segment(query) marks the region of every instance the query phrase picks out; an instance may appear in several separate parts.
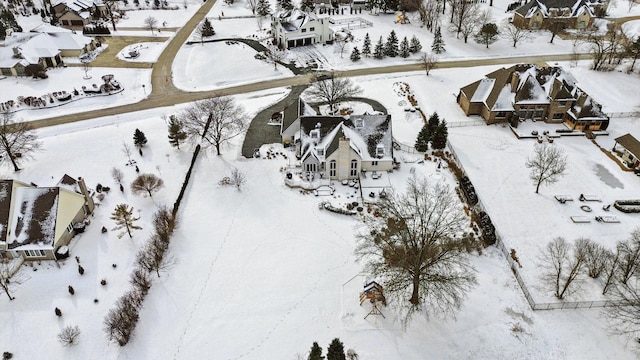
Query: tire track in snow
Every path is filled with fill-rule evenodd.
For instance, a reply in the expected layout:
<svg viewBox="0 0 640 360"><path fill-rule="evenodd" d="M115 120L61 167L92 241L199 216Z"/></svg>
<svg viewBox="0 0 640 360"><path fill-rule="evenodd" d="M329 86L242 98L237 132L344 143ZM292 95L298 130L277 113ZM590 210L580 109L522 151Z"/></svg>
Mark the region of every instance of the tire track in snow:
<svg viewBox="0 0 640 360"><path fill-rule="evenodd" d="M237 356L229 359L232 360L238 360L250 355L264 345L269 340L271 336L290 315L308 298L318 289L320 281L328 274L347 265L349 261L349 256L347 255L342 263L333 267L326 269L325 271L318 275L315 281L311 287L298 301L294 303L278 321L268 330L266 334L258 343L251 347L245 352ZM327 229L331 231L334 235L345 243L346 241L339 233L324 220L320 216L316 216L319 222ZM317 210L318 215L321 210Z"/></svg>
<svg viewBox="0 0 640 360"><path fill-rule="evenodd" d="M193 306L187 318L186 324L184 330L180 336L176 347L176 351L174 352L173 359L177 359L185 336L190 326L191 321L195 312L199 306L201 300L207 287L212 275L214 265L216 264L221 252L227 241L229 237L230 233L234 226L235 221L239 210L242 206L243 201L242 200L236 208L234 212L226 233L218 248L217 252L210 264L207 276L201 288L196 301Z"/></svg>

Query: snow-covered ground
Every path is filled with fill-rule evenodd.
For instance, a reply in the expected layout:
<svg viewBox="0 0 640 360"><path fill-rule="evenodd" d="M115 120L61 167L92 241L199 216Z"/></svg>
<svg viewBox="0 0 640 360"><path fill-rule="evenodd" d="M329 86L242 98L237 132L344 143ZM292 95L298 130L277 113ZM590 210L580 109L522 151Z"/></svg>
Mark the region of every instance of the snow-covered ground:
<svg viewBox="0 0 640 360"><path fill-rule="evenodd" d="M240 156L240 137L220 156L205 154L199 159L180 212L181 223L169 250L175 261L171 269L155 281L141 312L141 319L130 344L123 348L107 343L101 320L126 288L135 254L149 235L151 215L158 204L173 205L191 156L188 144L178 150L168 146L165 117L178 112L184 105L108 117L38 130L45 147L18 175L1 166L0 177L52 186L64 173L84 177L92 188L99 182L114 189L100 204L88 230L73 240L70 259L59 263L32 264L20 270L30 279L16 290L14 302L0 296L0 345L20 359L194 359L289 359L306 352L315 340L325 349L331 339L339 336L347 348L355 348L363 359L585 359L634 359L623 338L609 335L598 310L532 312L503 257L493 246L470 258L478 273L478 282L454 320L416 318L405 330L395 321L392 309L383 309L387 319L364 317L369 310L358 305L362 267L353 257L355 220L317 209L320 199L285 186L280 168L290 160L246 159ZM621 224L574 224L566 221L577 209L579 193L598 195L607 203L619 197L637 196L638 178L618 170L595 146L584 138L561 138L554 144L566 150L570 160L570 173L554 186L543 186L536 196L523 163L532 150L533 141L519 140L501 126L459 126L477 119L465 117L454 100L460 88L499 67L434 70L428 78L421 72L354 78L364 91L363 96L379 100L392 114L394 138L411 145L423 123L417 113L405 112L406 100L394 93L395 82L407 82L426 113L438 112L450 125L450 140L508 246L516 249L523 266L522 272L537 301L553 300L537 281L537 250L558 234L570 241L585 235L609 245L627 236L638 219L619 215ZM253 59L253 51L242 45L214 44L184 46L174 64L174 82L182 88L200 90L288 75L284 69ZM29 120L140 101L150 90L150 70L106 69L90 69L94 81L111 72L126 90L122 94L80 101L58 108L18 112L18 117ZM571 70L582 88L604 105L605 111L624 112L635 110L640 85L635 74L591 72L586 62ZM447 51L441 59L454 59L571 52L572 42L557 38L552 45L544 35L515 49L504 39L487 49L474 43L465 44L444 30ZM136 127L145 132L149 141L142 157L134 155L142 172L151 172L165 180L165 187L152 198L134 197L127 188L122 195L109 174L113 166L124 170L126 186L136 175L120 149L123 142L130 143ZM36 95L81 86L84 73L80 68L50 69L48 81L8 78L0 81L2 97ZM218 38L239 36L261 38L256 19L217 19L224 10L225 17L251 14L242 0L230 6L217 2L210 14ZM394 25L395 15L362 15L376 26L353 31L359 48L366 31L374 43L395 28L400 38L416 33L426 51L433 37L415 21L410 25ZM133 239L118 239L112 231L101 235L101 227L113 228L109 215L118 203L131 204L142 219L143 230L136 232ZM364 60L355 64L329 46L321 46L300 55L318 57L325 68L338 69L404 63L406 59ZM200 2L192 1L186 10L153 12L131 11L119 27L143 27L144 18L150 14L171 27L182 26ZM389 177L394 188L402 189L411 171L431 179L453 181L450 175L436 172L434 162L406 163ZM235 97L251 115L285 97L288 89L275 89ZM640 139L640 119L611 119L610 135L596 139L604 149L611 149L614 138L629 131ZM78 346L64 349L54 337L66 325L78 325L82 333ZM248 182L240 192L217 184L236 167L247 175ZM496 0L492 11L497 21L503 17L508 0ZM587 284L583 292L568 300L591 299L597 284ZM552 196L560 193L572 195L576 201L561 206ZM78 256L86 272L80 277L73 256ZM629 16L622 4L613 10L616 16ZM416 154L397 153L399 160L415 160ZM338 184L340 197L353 189ZM77 290L73 297L66 292L69 284ZM62 318L55 317L54 307L62 309ZM639 5L630 14L640 14Z"/></svg>
<svg viewBox="0 0 640 360"><path fill-rule="evenodd" d="M118 58L125 61L138 62L155 62L158 58L166 46L168 42L144 42L130 45L122 49L117 55ZM132 52L138 53L138 57L133 57Z"/></svg>

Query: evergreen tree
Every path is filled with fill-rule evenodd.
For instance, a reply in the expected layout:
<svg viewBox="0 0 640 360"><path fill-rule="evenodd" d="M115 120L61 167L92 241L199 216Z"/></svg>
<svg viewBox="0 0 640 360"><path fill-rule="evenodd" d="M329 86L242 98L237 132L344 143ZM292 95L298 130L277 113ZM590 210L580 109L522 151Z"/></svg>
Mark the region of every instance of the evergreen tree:
<svg viewBox="0 0 640 360"><path fill-rule="evenodd" d="M490 47L488 46L498 40L499 31L497 25L494 23L487 23L482 26L478 33L474 34L474 39L477 43L486 45L486 49Z"/></svg>
<svg viewBox="0 0 640 360"><path fill-rule="evenodd" d="M415 143L415 147L416 151L422 152L426 152L428 150L428 146L430 141L430 135L429 128L428 124L425 124L420 131L417 136L417 138Z"/></svg>
<svg viewBox="0 0 640 360"><path fill-rule="evenodd" d="M270 4L268 0L258 0L258 2L256 6L256 14L261 17L265 17L271 14L271 9Z"/></svg>
<svg viewBox="0 0 640 360"><path fill-rule="evenodd" d="M433 53L438 54L440 54L446 51L444 41L442 37L441 29L442 28L438 27L434 35L434 39L431 48Z"/></svg>
<svg viewBox="0 0 640 360"><path fill-rule="evenodd" d="M361 55L360 52L357 47L353 47L355 48L353 49L350 57L351 61L355 62L361 59Z"/></svg>
<svg viewBox="0 0 640 360"><path fill-rule="evenodd" d="M301 3L301 10L307 12L311 12L313 11L315 6L313 0L302 0Z"/></svg>
<svg viewBox="0 0 640 360"><path fill-rule="evenodd" d="M415 53L419 52L422 48L422 46L418 38L414 35L413 36L410 41L410 47L409 45L410 51L411 53Z"/></svg>
<svg viewBox="0 0 640 360"><path fill-rule="evenodd" d="M385 56L394 57L398 56L398 39L396 34L394 30L391 30L391 31L384 46L384 52Z"/></svg>
<svg viewBox="0 0 640 360"><path fill-rule="evenodd" d="M294 8L294 7L291 0L277 0L277 3L280 9L285 10L290 10Z"/></svg>
<svg viewBox="0 0 640 360"><path fill-rule="evenodd" d="M184 130L184 126L182 122L178 120L175 115L171 115L169 119L168 129L169 135L168 133L169 143L173 146L179 148L181 142L187 138L187 134Z"/></svg>
<svg viewBox="0 0 640 360"><path fill-rule="evenodd" d="M365 56L370 56L371 54L371 42L369 34L370 33L366 33L361 53Z"/></svg>
<svg viewBox="0 0 640 360"><path fill-rule="evenodd" d="M308 360L323 360L325 356L322 356L322 349L318 344L317 342L314 342L308 357Z"/></svg>
<svg viewBox="0 0 640 360"><path fill-rule="evenodd" d="M373 54L374 58L379 59L383 59L385 56L383 38L382 40L382 36L380 36L379 40L374 49L374 53Z"/></svg>
<svg viewBox="0 0 640 360"><path fill-rule="evenodd" d="M411 53L410 50L409 43L407 37L405 36L401 42L400 45L399 51L399 55L404 58L405 58L409 57Z"/></svg>
<svg viewBox="0 0 640 360"><path fill-rule="evenodd" d="M124 229L126 230L118 234L118 238L122 238L127 233L131 239L132 236L131 230L135 230L142 229L142 227L135 225L135 222L141 218L139 217L133 217L133 208L125 204L120 204L116 206L110 218L116 222L116 227L112 230L119 230Z"/></svg>
<svg viewBox="0 0 640 360"><path fill-rule="evenodd" d="M346 360L346 356L344 350L344 346L342 342L337 338L335 338L330 344L327 350L327 360Z"/></svg>
<svg viewBox="0 0 640 360"><path fill-rule="evenodd" d="M446 121L443 119L434 131L431 142L432 148L437 150L444 149L447 143L448 131Z"/></svg>
<svg viewBox="0 0 640 360"><path fill-rule="evenodd" d="M147 142L147 139L144 133L138 129L135 129L134 136L133 135L134 145L140 149L141 148L145 146Z"/></svg>
<svg viewBox="0 0 640 360"><path fill-rule="evenodd" d="M207 37L215 35L215 32L211 23L208 18L205 17L201 29L201 33L202 37Z"/></svg>
<svg viewBox="0 0 640 360"><path fill-rule="evenodd" d="M439 115L435 112L429 117L428 122L428 126L429 134L429 142L431 139L431 137L437 127L440 123Z"/></svg>

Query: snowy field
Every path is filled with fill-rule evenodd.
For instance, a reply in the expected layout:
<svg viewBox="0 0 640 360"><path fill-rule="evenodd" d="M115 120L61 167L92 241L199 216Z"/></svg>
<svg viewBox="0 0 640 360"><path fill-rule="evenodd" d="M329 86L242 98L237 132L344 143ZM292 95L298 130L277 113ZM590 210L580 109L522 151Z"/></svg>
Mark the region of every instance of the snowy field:
<svg viewBox="0 0 640 360"><path fill-rule="evenodd" d="M158 58L166 46L168 42L144 42L130 45L122 49L117 55L118 58L125 61L136 62L156 62ZM131 52L138 52L139 56L137 57L132 57Z"/></svg>

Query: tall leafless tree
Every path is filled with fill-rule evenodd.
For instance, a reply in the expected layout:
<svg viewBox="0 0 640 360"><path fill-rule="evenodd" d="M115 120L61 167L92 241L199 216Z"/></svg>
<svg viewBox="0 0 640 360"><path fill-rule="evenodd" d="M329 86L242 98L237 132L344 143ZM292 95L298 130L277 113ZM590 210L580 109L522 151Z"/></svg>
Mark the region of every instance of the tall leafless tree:
<svg viewBox="0 0 640 360"><path fill-rule="evenodd" d="M607 307L604 312L608 322L609 329L612 333L625 336L634 340L639 351L640 349L640 277L636 277L636 281L625 284L620 283L613 287L611 293L612 298L617 302L616 306Z"/></svg>
<svg viewBox="0 0 640 360"><path fill-rule="evenodd" d="M173 265L173 261L167 254L168 244L163 241L157 234L153 234L143 248L139 250L136 256L136 264L142 269L150 273L154 271L159 278L160 276L160 272L168 269Z"/></svg>
<svg viewBox="0 0 640 360"><path fill-rule="evenodd" d="M584 257L582 239L578 239L572 249L571 245L562 237L558 237L548 243L540 257L542 264L546 270L542 275L543 281L552 286L555 298L562 299L579 289L576 282L584 265Z"/></svg>
<svg viewBox="0 0 640 360"><path fill-rule="evenodd" d="M277 66L279 62L281 62L286 56L286 52L283 50L279 49L276 45L270 44L268 44L266 52L265 50L265 55L269 60L271 62L274 64L274 70L277 70Z"/></svg>
<svg viewBox="0 0 640 360"><path fill-rule="evenodd" d="M452 4L451 11L450 29L456 33L456 37L459 37L465 27L468 27L469 23L478 22L479 3L474 1L460 0L453 0L449 2ZM479 23L480 27L483 23Z"/></svg>
<svg viewBox="0 0 640 360"><path fill-rule="evenodd" d="M507 39L512 42L514 48L516 48L518 43L531 40L532 38L531 32L527 29L520 28L507 21L503 23L502 28L501 35Z"/></svg>
<svg viewBox="0 0 640 360"><path fill-rule="evenodd" d="M587 239L581 243L584 247L583 249L585 256L584 262L588 273L589 277L594 278L598 278L606 268L607 262L614 254L603 246L589 239Z"/></svg>
<svg viewBox="0 0 640 360"><path fill-rule="evenodd" d="M153 174L145 173L138 176L131 184L131 189L132 193L137 194L145 193L152 197L152 195L164 186L163 180Z"/></svg>
<svg viewBox="0 0 640 360"><path fill-rule="evenodd" d="M420 61L422 68L426 71L426 75L429 76L431 70L435 68L436 67L438 63L438 59L436 55L432 53L426 53L421 56Z"/></svg>
<svg viewBox="0 0 640 360"><path fill-rule="evenodd" d="M307 93L314 101L325 102L330 106L331 111L336 111L335 107L338 103L360 94L362 90L359 86L355 85L349 78L339 78L331 74L330 78L325 80L317 81L307 90Z"/></svg>
<svg viewBox="0 0 640 360"><path fill-rule="evenodd" d="M145 28L150 30L152 33L153 34L154 33L154 29L157 25L157 21L158 22L156 18L152 16L148 16L144 21Z"/></svg>
<svg viewBox="0 0 640 360"><path fill-rule="evenodd" d="M33 157L33 153L41 150L42 144L38 141L38 137L27 122L16 122L14 119L15 115L7 110L3 110L0 114L0 163L7 161L11 163L16 172L21 170L19 166L20 162Z"/></svg>
<svg viewBox="0 0 640 360"><path fill-rule="evenodd" d="M631 277L640 275L640 228L636 228L631 234L629 238L623 241L618 242L617 249L619 254L618 269L618 281L625 285L633 278Z"/></svg>
<svg viewBox="0 0 640 360"><path fill-rule="evenodd" d="M538 194L541 184L552 184L559 181L560 177L566 173L568 165L567 164L567 158L562 149L554 145L549 145L546 143L543 143L536 145L533 156L527 159L525 166L530 169L530 174L529 176L536 186L536 191L534 192Z"/></svg>
<svg viewBox="0 0 640 360"><path fill-rule="evenodd" d="M143 298L139 292L133 290L127 292L118 299L114 307L108 311L103 323L108 340L116 342L121 346L127 345L139 319L139 307Z"/></svg>
<svg viewBox="0 0 640 360"><path fill-rule="evenodd" d="M27 279L23 273L19 271L16 271L11 262L5 259L0 260L0 288L7 296L11 300L16 299L12 295L16 288L27 280Z"/></svg>
<svg viewBox="0 0 640 360"><path fill-rule="evenodd" d="M376 207L376 216L365 216L363 227L355 234L358 240L356 254L358 258L366 263L366 269L374 276L383 279L385 292L392 295L407 322L415 311L424 310L426 314L437 313L447 314L459 309L470 288L476 283L475 270L469 265L462 241L459 236L468 220L454 192L445 184L429 184L426 179L419 179L411 177L405 193L393 192L379 202Z"/></svg>
<svg viewBox="0 0 640 360"><path fill-rule="evenodd" d="M244 132L248 125L245 112L241 106L237 105L232 97L217 97L196 102L184 110L180 116L184 124L185 131L193 142L199 143L204 147L208 146L215 147L216 153L221 156L221 148L234 138L240 135Z"/></svg>

